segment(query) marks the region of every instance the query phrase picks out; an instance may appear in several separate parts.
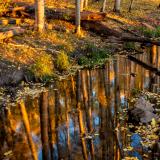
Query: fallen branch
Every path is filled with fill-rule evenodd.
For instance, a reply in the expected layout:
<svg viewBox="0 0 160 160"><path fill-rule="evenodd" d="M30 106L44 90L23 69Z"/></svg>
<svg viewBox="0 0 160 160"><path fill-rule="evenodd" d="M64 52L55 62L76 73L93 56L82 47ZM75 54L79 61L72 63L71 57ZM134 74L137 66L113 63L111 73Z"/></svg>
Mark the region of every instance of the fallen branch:
<svg viewBox="0 0 160 160"><path fill-rule="evenodd" d="M53 19L66 20L75 21L75 17L76 17L74 9L69 9L53 8L46 8L45 12L46 16L46 19ZM34 5L27 5L25 6L18 7L14 8L11 8L5 11L2 15L3 16L7 15L7 12L11 17L14 16L15 18L15 14L18 17L24 16L28 17L32 17L34 18L35 13L35 9ZM104 19L106 15L105 13L95 12L88 11L85 11L81 12L81 20L96 20L104 20Z"/></svg>
<svg viewBox="0 0 160 160"><path fill-rule="evenodd" d="M133 61L142 66L148 70L152 71L153 72L158 75L160 75L160 71L155 67L150 64L147 64L136 58L134 56L128 55L128 58L132 61Z"/></svg>
<svg viewBox="0 0 160 160"><path fill-rule="evenodd" d="M94 32L99 34L100 35L105 37L108 36L114 36L119 38L120 36L121 38L121 33L115 30L108 27L107 23L99 21L82 21L81 23L82 27L83 27L88 30L90 30Z"/></svg>
<svg viewBox="0 0 160 160"><path fill-rule="evenodd" d="M121 40L129 42L127 41L131 42L135 42L146 43L154 44L155 45L160 46L160 41L150 39L150 38L143 37L129 36L122 36Z"/></svg>
<svg viewBox="0 0 160 160"><path fill-rule="evenodd" d="M18 28L16 29L4 32L0 32L0 40L2 40L10 38L17 35L23 34L25 31L25 30L21 28Z"/></svg>

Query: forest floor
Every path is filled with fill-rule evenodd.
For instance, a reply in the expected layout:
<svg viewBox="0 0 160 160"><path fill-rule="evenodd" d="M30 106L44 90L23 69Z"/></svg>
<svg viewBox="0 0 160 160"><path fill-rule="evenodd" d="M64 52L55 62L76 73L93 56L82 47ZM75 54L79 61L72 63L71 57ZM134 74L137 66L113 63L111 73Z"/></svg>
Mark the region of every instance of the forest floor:
<svg viewBox="0 0 160 160"><path fill-rule="evenodd" d="M5 40L0 43L0 65L3 70L0 74L1 78L0 82L0 86L7 85L15 85L21 81L28 81L32 80L45 82L51 80L56 77L72 74L79 68L85 67L89 65L89 67L96 67L102 65L109 56L122 52L126 48L135 49L135 45L132 43L125 43L121 42L111 35L107 37L93 33L82 28L82 33L80 37L75 34L75 27L73 23L61 20L49 20L46 24L46 30L44 33L40 34L34 30L34 19L25 18L22 22L15 18L17 23L18 24L4 24L3 21L11 17L2 17L0 20L1 24L0 29L16 27L20 27L25 28L25 33L19 36L15 36ZM123 1L122 6L121 14L116 14L112 12L113 2L108 2L106 9L106 18L103 20L107 26L124 34L147 36L159 38L160 34L160 28L158 27L160 23L160 17L159 19L160 9L156 7L158 6L159 2L158 0L144 0L140 1L135 1L131 12L128 12L128 1ZM59 2L47 0L46 3L47 8L74 8L74 2L63 1ZM93 12L98 12L102 6L102 2L94 2L86 9ZM15 0L15 2L33 3L33 0ZM136 45L136 49L141 49L140 45Z"/></svg>

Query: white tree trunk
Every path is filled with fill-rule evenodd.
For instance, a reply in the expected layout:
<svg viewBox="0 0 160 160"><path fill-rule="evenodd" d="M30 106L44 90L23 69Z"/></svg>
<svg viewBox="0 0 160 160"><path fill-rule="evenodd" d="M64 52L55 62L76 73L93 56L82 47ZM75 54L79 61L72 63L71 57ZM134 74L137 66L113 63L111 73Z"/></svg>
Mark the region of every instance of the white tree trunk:
<svg viewBox="0 0 160 160"><path fill-rule="evenodd" d="M100 11L105 12L106 6L106 1L108 0L104 0L103 3L102 10Z"/></svg>
<svg viewBox="0 0 160 160"><path fill-rule="evenodd" d="M121 0L115 0L114 9L115 12L120 12L120 8Z"/></svg>
<svg viewBox="0 0 160 160"><path fill-rule="evenodd" d="M44 24L45 18L45 16L44 11L45 13L44 8L44 0L35 0L35 24L36 30L40 31L38 32L43 32L45 27L45 22Z"/></svg>
<svg viewBox="0 0 160 160"><path fill-rule="evenodd" d="M80 34L80 12L81 4L81 0L76 0L76 33L79 34Z"/></svg>

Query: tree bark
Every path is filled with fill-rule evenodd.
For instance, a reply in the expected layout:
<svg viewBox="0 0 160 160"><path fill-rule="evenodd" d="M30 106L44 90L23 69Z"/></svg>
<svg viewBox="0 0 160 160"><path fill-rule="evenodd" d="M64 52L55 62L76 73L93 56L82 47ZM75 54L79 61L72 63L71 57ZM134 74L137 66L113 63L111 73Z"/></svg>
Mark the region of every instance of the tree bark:
<svg viewBox="0 0 160 160"><path fill-rule="evenodd" d="M82 12L84 8L84 4L85 0L81 0L80 5L80 11Z"/></svg>
<svg viewBox="0 0 160 160"><path fill-rule="evenodd" d="M80 26L81 28L80 24L81 20L80 8L81 10L80 1L81 0L76 0L76 34L79 35L80 35L81 31Z"/></svg>
<svg viewBox="0 0 160 160"><path fill-rule="evenodd" d="M79 126L81 138L82 150L84 160L88 160L87 146L85 140L84 135L85 137L85 128L83 122L83 112L81 106L81 88L80 90L81 86L81 80L80 71L78 71L77 82L76 98L76 104L77 102L76 106L78 110L78 116Z"/></svg>
<svg viewBox="0 0 160 160"><path fill-rule="evenodd" d="M115 0L114 8L114 12L120 13L120 8L121 0Z"/></svg>
<svg viewBox="0 0 160 160"><path fill-rule="evenodd" d="M105 12L106 8L106 4L107 0L103 0L103 3L102 10L100 11Z"/></svg>
<svg viewBox="0 0 160 160"><path fill-rule="evenodd" d="M34 142L33 142L31 134L29 121L27 113L25 106L24 101L21 101L19 105L22 117L23 122L27 137L28 141L31 151L33 160L38 160L37 154Z"/></svg>
<svg viewBox="0 0 160 160"><path fill-rule="evenodd" d="M40 98L40 114L41 130L41 134L42 146L43 160L47 160L45 159L49 160L51 159L50 154L49 140L48 131L49 131L48 126L48 92L43 92Z"/></svg>
<svg viewBox="0 0 160 160"><path fill-rule="evenodd" d="M127 11L131 12L134 0L131 0L129 8L129 10Z"/></svg>
<svg viewBox="0 0 160 160"><path fill-rule="evenodd" d="M35 26L37 31L42 32L44 31L45 25L45 14L44 11L45 13L44 7L45 3L44 5L44 0L36 0L35 3Z"/></svg>

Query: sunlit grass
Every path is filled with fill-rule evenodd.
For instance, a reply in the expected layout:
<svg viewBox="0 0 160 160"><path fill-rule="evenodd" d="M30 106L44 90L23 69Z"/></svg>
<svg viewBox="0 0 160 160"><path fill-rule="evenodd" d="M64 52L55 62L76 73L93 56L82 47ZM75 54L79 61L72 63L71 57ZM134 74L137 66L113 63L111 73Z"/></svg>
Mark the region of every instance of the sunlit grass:
<svg viewBox="0 0 160 160"><path fill-rule="evenodd" d="M43 78L47 76L52 76L53 74L54 66L52 58L52 56L45 53L41 55L36 59L34 64L32 65L31 65L30 69L34 74L35 76L39 78Z"/></svg>
<svg viewBox="0 0 160 160"><path fill-rule="evenodd" d="M70 66L69 58L67 54L63 51L62 51L57 55L56 64L56 65L59 71L63 71L67 70Z"/></svg>

